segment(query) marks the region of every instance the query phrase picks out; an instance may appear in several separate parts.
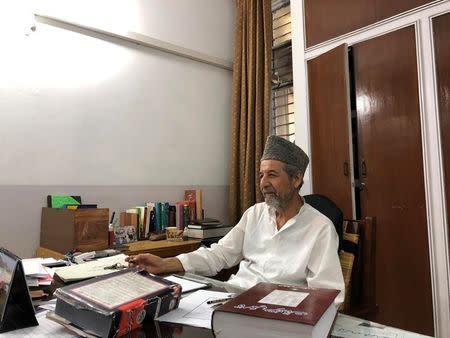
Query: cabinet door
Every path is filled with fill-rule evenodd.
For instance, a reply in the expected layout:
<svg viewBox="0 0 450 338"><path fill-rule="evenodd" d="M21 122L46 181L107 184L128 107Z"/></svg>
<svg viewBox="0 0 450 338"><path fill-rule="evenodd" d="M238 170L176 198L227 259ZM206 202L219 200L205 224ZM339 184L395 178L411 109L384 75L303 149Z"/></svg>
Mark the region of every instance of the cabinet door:
<svg viewBox="0 0 450 338"><path fill-rule="evenodd" d="M449 236L450 236L450 65L448 61L450 60L450 13L442 15L433 19L433 24L436 72L437 81L438 103L441 135L442 153L444 168L444 176L446 196L446 204L448 219L447 223Z"/></svg>
<svg viewBox="0 0 450 338"><path fill-rule="evenodd" d="M365 186L360 195L362 216L373 216L377 217L376 250L376 300L379 306L379 312L374 319L385 324L433 336L433 313L431 283L422 151L415 31L413 25L376 38L353 45L354 57L355 89L358 124L358 143L360 167L360 177Z"/></svg>
<svg viewBox="0 0 450 338"><path fill-rule="evenodd" d="M348 80L348 58L346 45L342 45L307 62L308 74L310 113L311 147L311 165L313 192L327 196L335 202L343 212L345 218L353 218L353 199L351 183L352 167L350 141L350 118Z"/></svg>

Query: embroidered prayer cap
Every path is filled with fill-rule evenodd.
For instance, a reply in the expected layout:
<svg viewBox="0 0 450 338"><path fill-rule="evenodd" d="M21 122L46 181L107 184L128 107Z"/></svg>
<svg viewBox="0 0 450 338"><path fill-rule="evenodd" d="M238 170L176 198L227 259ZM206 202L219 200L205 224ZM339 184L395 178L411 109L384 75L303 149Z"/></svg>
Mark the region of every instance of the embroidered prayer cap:
<svg viewBox="0 0 450 338"><path fill-rule="evenodd" d="M309 158L307 154L299 147L293 143L279 136L272 135L267 138L264 151L261 160L277 160L296 167L304 173L307 167L309 162Z"/></svg>

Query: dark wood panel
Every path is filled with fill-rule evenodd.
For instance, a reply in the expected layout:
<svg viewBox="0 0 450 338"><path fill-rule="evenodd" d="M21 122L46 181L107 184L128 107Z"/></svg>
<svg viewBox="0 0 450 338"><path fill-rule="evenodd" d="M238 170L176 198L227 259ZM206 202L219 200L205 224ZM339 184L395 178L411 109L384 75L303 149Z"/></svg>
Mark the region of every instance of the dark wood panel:
<svg viewBox="0 0 450 338"><path fill-rule="evenodd" d="M373 0L304 0L304 7L305 22L306 30L306 44L308 47L357 29L375 21L375 6Z"/></svg>
<svg viewBox="0 0 450 338"><path fill-rule="evenodd" d="M358 44L353 46L354 56L355 85L358 123L358 142L361 180L366 187L361 194L361 206L362 216L375 216L377 220L376 249L376 299L379 306L379 312L374 319L382 323L433 336L433 314L426 213L418 88L418 78L414 27L411 26ZM366 176L362 167L363 159L366 167Z"/></svg>
<svg viewBox="0 0 450 338"><path fill-rule="evenodd" d="M342 45L308 62L310 117L311 143L311 163L313 192L327 196L335 202L342 210L345 218L352 218L352 200L350 172L345 176L344 169L345 162L350 169L349 128L350 122L348 84L347 47Z"/></svg>
<svg viewBox="0 0 450 338"><path fill-rule="evenodd" d="M435 0L304 0L305 15L306 37L306 45L309 47L330 39L350 32L406 11L434 1Z"/></svg>
<svg viewBox="0 0 450 338"><path fill-rule="evenodd" d="M375 0L376 6L375 4L376 17L377 21L382 20L387 18L412 9L434 1L435 0L394 0L396 1L388 0Z"/></svg>
<svg viewBox="0 0 450 338"><path fill-rule="evenodd" d="M438 96L438 105L440 121L441 137L442 151L443 159L447 214L450 214L450 66L449 62L450 58L450 13L434 18L433 21L434 43L435 49L435 56ZM450 237L450 226L448 221L448 232Z"/></svg>

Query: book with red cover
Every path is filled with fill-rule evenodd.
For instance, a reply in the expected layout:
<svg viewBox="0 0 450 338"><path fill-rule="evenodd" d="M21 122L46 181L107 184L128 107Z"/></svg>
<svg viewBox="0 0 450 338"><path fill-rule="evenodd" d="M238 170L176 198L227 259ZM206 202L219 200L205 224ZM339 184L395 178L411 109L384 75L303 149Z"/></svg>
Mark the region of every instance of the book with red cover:
<svg viewBox="0 0 450 338"><path fill-rule="evenodd" d="M200 190L185 190L184 199L189 202L190 212L189 221L194 223L196 219L202 219L203 217L202 202L202 191Z"/></svg>
<svg viewBox="0 0 450 338"><path fill-rule="evenodd" d="M264 283L260 283L245 292L230 300L214 310L212 318L212 327L215 337L219 338L234 337L282 337L323 338L330 335L332 326L338 311L334 304L334 300L340 291L332 289L304 288L291 285Z"/></svg>
<svg viewBox="0 0 450 338"><path fill-rule="evenodd" d="M57 299L55 313L84 331L103 337L117 337L122 336L133 330L141 327L146 319L151 320L178 307L181 295L181 286L166 279L146 273L137 269L127 269L104 276L63 287L56 290L55 295Z"/></svg>

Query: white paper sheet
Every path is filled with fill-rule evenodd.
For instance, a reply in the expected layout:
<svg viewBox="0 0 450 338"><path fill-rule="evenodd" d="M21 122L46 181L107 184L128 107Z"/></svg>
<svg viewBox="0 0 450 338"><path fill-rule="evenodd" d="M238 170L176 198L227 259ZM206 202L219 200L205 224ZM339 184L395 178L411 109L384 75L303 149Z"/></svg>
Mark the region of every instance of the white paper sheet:
<svg viewBox="0 0 450 338"><path fill-rule="evenodd" d="M24 272L26 276L35 277L45 277L49 274L48 273L41 264L48 262L46 263L49 263L57 260L50 258L31 258L29 259L22 259L22 264L24 268Z"/></svg>
<svg viewBox="0 0 450 338"><path fill-rule="evenodd" d="M117 263L128 266L128 263L124 261L127 256L123 254L102 258L95 261L88 262L76 265L58 268L54 269L56 273L64 282L71 281L81 280L89 278L108 274L117 271L113 269L104 269L105 267L110 266Z"/></svg>
<svg viewBox="0 0 450 338"><path fill-rule="evenodd" d="M211 300L220 299L232 295L231 293L220 292L205 290L199 290L181 299L180 303L178 308L164 315L157 318L158 321L177 323L211 329L211 321L212 313L214 309L214 305L208 305L206 301Z"/></svg>
<svg viewBox="0 0 450 338"><path fill-rule="evenodd" d="M263 303L283 306L296 307L309 295L309 293L293 291L281 290L274 290L263 298L258 301L258 303Z"/></svg>
<svg viewBox="0 0 450 338"><path fill-rule="evenodd" d="M332 333L332 337L355 338L425 338L426 336L390 327L387 327L379 324L348 316L339 314L334 325Z"/></svg>
<svg viewBox="0 0 450 338"><path fill-rule="evenodd" d="M0 334L0 338L46 338L50 337L67 338L78 337L65 328L61 325L52 321L45 317L45 313L37 317L40 326L37 326L21 329L3 333Z"/></svg>
<svg viewBox="0 0 450 338"><path fill-rule="evenodd" d="M182 288L182 293L186 293L195 290L203 288L206 288L209 284L197 282L183 278L181 278L177 276L171 275L172 276L164 277L164 278L176 283L180 284Z"/></svg>

